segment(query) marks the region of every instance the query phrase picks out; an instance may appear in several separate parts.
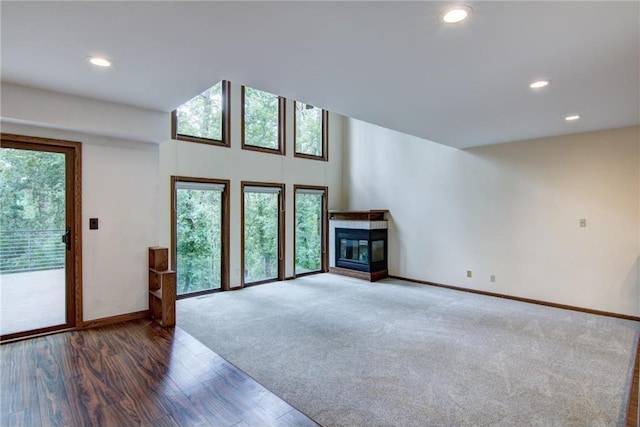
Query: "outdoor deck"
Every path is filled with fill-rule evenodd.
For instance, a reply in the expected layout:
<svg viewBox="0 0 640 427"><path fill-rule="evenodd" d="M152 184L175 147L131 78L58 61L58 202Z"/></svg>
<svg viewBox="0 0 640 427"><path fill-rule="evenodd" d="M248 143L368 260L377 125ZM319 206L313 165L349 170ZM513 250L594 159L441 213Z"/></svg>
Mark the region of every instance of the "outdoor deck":
<svg viewBox="0 0 640 427"><path fill-rule="evenodd" d="M65 322L65 269L53 269L40 271L0 274L0 334L2 335L62 324Z"/></svg>

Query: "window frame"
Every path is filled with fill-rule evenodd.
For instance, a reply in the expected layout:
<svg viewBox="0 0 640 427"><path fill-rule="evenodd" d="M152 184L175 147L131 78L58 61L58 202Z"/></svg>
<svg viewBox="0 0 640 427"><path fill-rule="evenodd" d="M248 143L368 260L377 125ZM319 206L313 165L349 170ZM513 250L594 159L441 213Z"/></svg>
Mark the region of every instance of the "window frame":
<svg viewBox="0 0 640 427"><path fill-rule="evenodd" d="M243 150L255 151L260 152L285 156L286 154L286 98L278 95L271 94L278 97L278 148L276 149L256 146L245 143L245 125L246 121L245 98L245 90L246 86L242 84L241 89L240 105L241 103L241 146ZM251 89L261 90L256 88ZM271 92L263 91L269 93Z"/></svg>
<svg viewBox="0 0 640 427"><path fill-rule="evenodd" d="M250 181L241 181L241 191L240 195L241 201L241 225L240 229L241 233L241 265L240 286L234 289L274 282L285 280L285 258L286 260L285 247L285 223L286 213L285 184L281 183L258 182ZM278 273L276 278L252 282L245 282L245 187L257 187L276 188L280 190L278 200L279 204L278 211Z"/></svg>
<svg viewBox="0 0 640 427"><path fill-rule="evenodd" d="M176 225L177 217L177 188L176 184L179 182L186 182L210 184L220 184L225 185L225 189L221 193L222 202L221 216L221 285L220 289L209 289L176 296L176 299L181 299L199 296L217 292L230 290L229 269L230 250L229 252L230 236L230 180L207 178L176 176L171 175L171 269L176 272L177 260L177 229Z"/></svg>
<svg viewBox="0 0 640 427"><path fill-rule="evenodd" d="M222 140L205 138L181 134L178 134L177 129L177 109L173 110L171 114L171 136L173 140L199 143L216 146L227 147L231 147L230 126L230 118L231 104L230 97L231 86L230 82L222 79Z"/></svg>
<svg viewBox="0 0 640 427"><path fill-rule="evenodd" d="M321 144L321 155L319 156L298 152L296 148L297 128L297 101L294 101L293 108L294 112L293 117L293 145L294 157L322 161L328 161L328 147L329 113L326 109L322 109L322 120L321 125L322 129Z"/></svg>
<svg viewBox="0 0 640 427"><path fill-rule="evenodd" d="M326 186L302 185L294 184L293 209L293 248L294 254L293 273L293 277L300 277L314 274L329 272L329 264L328 259L329 255L328 251L329 239L328 191L328 187ZM297 253L296 248L296 196L298 190L319 190L324 191L321 210L322 210L322 226L321 249L322 256L321 261L321 270L306 273L296 274L296 267L297 263L296 258Z"/></svg>

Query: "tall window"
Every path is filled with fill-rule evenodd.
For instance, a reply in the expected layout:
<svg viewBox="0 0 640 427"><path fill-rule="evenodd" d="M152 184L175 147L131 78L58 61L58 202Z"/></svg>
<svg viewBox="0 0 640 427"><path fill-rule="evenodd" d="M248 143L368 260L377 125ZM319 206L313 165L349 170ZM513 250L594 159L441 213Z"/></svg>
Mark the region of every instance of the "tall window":
<svg viewBox="0 0 640 427"><path fill-rule="evenodd" d="M295 195L295 230L295 275L298 276L327 270L326 255L327 236L326 223L326 197L327 191L326 187L317 187L313 186L307 187L295 185L294 189Z"/></svg>
<svg viewBox="0 0 640 427"><path fill-rule="evenodd" d="M243 86L242 89L241 101L242 105L242 147L245 149L285 155L284 133L285 125L285 99L264 91Z"/></svg>
<svg viewBox="0 0 640 427"><path fill-rule="evenodd" d="M178 177L172 177L174 216L172 227L172 246L173 252L172 265L176 272L177 279L176 290L178 298L206 293L227 288L228 284L228 200L227 193L228 181Z"/></svg>
<svg viewBox="0 0 640 427"><path fill-rule="evenodd" d="M243 285L255 284L284 279L284 244L283 240L284 220L283 208L284 204L284 185L280 184L247 183L243 181L242 186L243 197L242 202L242 237L243 249L242 253Z"/></svg>
<svg viewBox="0 0 640 427"><path fill-rule="evenodd" d="M221 81L179 107L172 114L172 135L173 139L224 146L230 146L229 129L229 114L230 106L229 95L230 83L226 81Z"/></svg>
<svg viewBox="0 0 640 427"><path fill-rule="evenodd" d="M295 114L294 118L295 156L300 157L319 160L328 160L328 150L327 146L328 130L328 112L314 106L296 101L294 102Z"/></svg>

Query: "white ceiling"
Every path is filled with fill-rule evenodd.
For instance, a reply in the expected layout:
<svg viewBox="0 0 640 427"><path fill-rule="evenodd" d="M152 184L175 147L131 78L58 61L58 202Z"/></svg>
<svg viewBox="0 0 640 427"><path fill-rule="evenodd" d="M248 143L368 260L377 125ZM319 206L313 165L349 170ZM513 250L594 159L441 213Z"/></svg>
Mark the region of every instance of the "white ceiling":
<svg viewBox="0 0 640 427"><path fill-rule="evenodd" d="M438 17L452 2L150 2L1 2L1 76L4 81L168 112L221 79L256 87L356 118L455 147L464 147L640 124L640 2L500 2L484 1L466 2L475 10L470 20L456 26L442 24ZM89 66L85 57L100 54L113 59L116 66L105 70ZM536 78L551 78L550 87L534 92L527 85ZM584 117L576 122L564 122L564 116L575 113Z"/></svg>

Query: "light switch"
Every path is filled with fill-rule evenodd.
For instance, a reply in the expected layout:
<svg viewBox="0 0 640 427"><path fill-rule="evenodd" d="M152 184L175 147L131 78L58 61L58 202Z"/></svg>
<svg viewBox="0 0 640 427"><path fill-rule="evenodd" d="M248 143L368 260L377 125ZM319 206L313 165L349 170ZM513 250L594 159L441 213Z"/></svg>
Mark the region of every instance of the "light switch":
<svg viewBox="0 0 640 427"><path fill-rule="evenodd" d="M99 227L99 222L98 218L90 218L89 221L89 229L92 230L97 230Z"/></svg>
<svg viewBox="0 0 640 427"><path fill-rule="evenodd" d="M586 219L580 219L579 224L580 227L586 227Z"/></svg>

